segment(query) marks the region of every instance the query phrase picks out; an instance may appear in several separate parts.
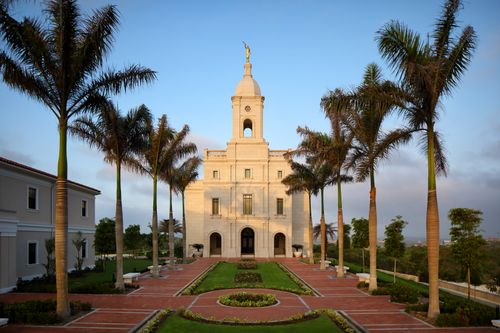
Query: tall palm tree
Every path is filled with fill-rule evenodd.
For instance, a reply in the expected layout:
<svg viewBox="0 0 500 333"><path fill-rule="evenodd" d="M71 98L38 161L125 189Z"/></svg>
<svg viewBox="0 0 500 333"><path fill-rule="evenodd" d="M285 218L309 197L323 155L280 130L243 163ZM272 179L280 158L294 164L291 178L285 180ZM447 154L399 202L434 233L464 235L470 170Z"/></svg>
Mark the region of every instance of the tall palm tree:
<svg viewBox="0 0 500 333"><path fill-rule="evenodd" d="M332 129L341 133L335 140L335 134L329 135L311 130L306 127L304 128L299 127L297 130L304 138L300 145L300 148L315 159L323 162L329 165L332 173L328 184L337 184L338 204L338 224L339 232L343 232L342 191L341 183L351 182L352 177L342 173L342 170L345 164L345 159L350 147L351 136L343 130L337 129L332 123ZM343 249L344 243L343 239L339 243L339 268L338 277L344 277L343 262ZM334 107L333 104L327 107Z"/></svg>
<svg viewBox="0 0 500 333"><path fill-rule="evenodd" d="M55 239L57 306L56 311L59 317L65 318L69 316L67 265L68 223L67 184L67 140L68 124L72 117L95 109L106 100L105 96L118 93L153 81L156 77L155 71L136 65L131 65L120 71L109 69L103 70L104 61L111 48L114 34L119 22L116 7L106 6L93 12L91 16L83 18L75 0L52 0L47 2L45 11L46 21L28 18L18 21L11 16L5 2L0 0L0 34L4 42L0 54L0 72L5 83L11 87L22 92L44 104L57 119L59 136L59 150L56 193L56 225Z"/></svg>
<svg viewBox="0 0 500 333"><path fill-rule="evenodd" d="M119 289L124 289L123 272L123 219L121 185L121 171L122 165L127 165L135 158L134 154L138 154L145 145L147 133L147 124L151 122L151 114L145 105L142 105L137 108L130 110L126 116L122 116L118 110L112 103L109 103L98 110L97 117L82 116L75 120L70 128L71 133L78 136L82 139L103 152L105 161L111 164L115 164L116 170L116 195L115 218L116 256L116 281L115 286Z"/></svg>
<svg viewBox="0 0 500 333"><path fill-rule="evenodd" d="M175 130L169 126L166 115L164 115L158 120L158 124L155 128L151 122L148 125L147 143L144 147L141 155L133 166L137 172L149 175L153 181L153 207L151 228L152 230L152 241L153 263L152 276L155 278L159 277L158 264L158 226L157 203L157 186L160 173L168 159L167 155L166 148L175 137Z"/></svg>
<svg viewBox="0 0 500 333"><path fill-rule="evenodd" d="M175 186L175 171L177 162L181 159L192 154L196 154L197 148L195 144L190 142L185 141L189 132L189 127L186 124L179 132L175 133L174 138L165 146L165 159L160 174L161 179L165 181L168 184L169 190L169 256L174 258L174 242L173 219L173 202L172 204L173 193ZM170 266L173 267L173 260L169 260Z"/></svg>
<svg viewBox="0 0 500 333"><path fill-rule="evenodd" d="M313 244L313 223L312 216L311 197L312 195L316 196L318 194L320 186L317 173L317 166L309 163L304 164L295 162L289 157L289 161L292 173L286 176L281 182L288 187L286 194L289 195L299 192L305 191L308 196L309 222L308 234L309 242L308 257L309 255L309 263L314 265Z"/></svg>
<svg viewBox="0 0 500 333"><path fill-rule="evenodd" d="M174 190L177 194L181 193L182 207L182 222L183 244L183 258L187 258L187 235L185 213L185 191L188 185L195 181L198 176L198 169L202 162L201 158L197 156L194 156L184 161L179 167L174 170L174 183L175 185Z"/></svg>
<svg viewBox="0 0 500 333"><path fill-rule="evenodd" d="M343 128L341 121L341 115L348 111L348 105L345 92L340 89L336 89L323 96L320 104L325 114L330 121L332 130L332 141L330 145L325 147L323 158L327 158L334 167L334 181L337 185L337 200L338 232L339 236L344 234L342 195L342 191L341 184L352 181L352 177L342 173L345 166L348 154L351 147L352 135ZM339 237L338 242L338 246L339 256L337 277L344 277L343 263L344 251L344 241L343 237Z"/></svg>
<svg viewBox="0 0 500 333"><path fill-rule="evenodd" d="M446 162L439 134L436 130L435 125L439 117L438 107L443 97L451 95L452 91L458 84L469 64L476 46L477 36L472 26L467 26L457 35L453 34L458 25L456 19L457 14L462 5L461 0L449 0L444 3L442 14L437 20L434 31L431 38L422 38L419 34L414 32L404 24L396 21L391 21L377 32L377 38L379 51L399 77L403 86L408 93L409 106L404 109L404 115L412 128L421 132L423 145L427 153L428 169L428 192L426 221L429 275L429 302L428 317L435 318L439 313L439 288L438 284L439 266L439 218L436 183L436 174L442 173L446 175Z"/></svg>
<svg viewBox="0 0 500 333"><path fill-rule="evenodd" d="M385 134L382 129L383 121L398 104L399 90L392 82L383 80L381 70L376 64L372 63L366 67L363 82L352 95L352 106L349 112L343 115L342 119L345 125L354 137L351 153L347 163L348 168L355 170L356 180L360 182L370 179L369 224L370 273L369 290L377 290L377 270L376 266L377 246L377 219L375 173L378 165L381 160L389 158L390 152L400 144L409 141L412 131L404 129L397 129Z"/></svg>
<svg viewBox="0 0 500 333"><path fill-rule="evenodd" d="M328 247L328 238L332 239L331 240L335 239L335 237L337 234L337 228L333 226L333 223L325 223L325 232L326 236L325 240L325 244L326 250ZM315 225L313 229L313 237L314 239L318 239L320 237L321 233L321 225ZM325 251L325 259L324 257L325 261L327 256L327 251Z"/></svg>

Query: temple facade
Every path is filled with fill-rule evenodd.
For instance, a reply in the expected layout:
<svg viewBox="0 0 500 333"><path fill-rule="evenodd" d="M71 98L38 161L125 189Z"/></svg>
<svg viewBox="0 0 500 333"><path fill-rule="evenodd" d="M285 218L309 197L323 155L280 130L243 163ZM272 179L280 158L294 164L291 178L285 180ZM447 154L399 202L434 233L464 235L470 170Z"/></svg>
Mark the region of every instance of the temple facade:
<svg viewBox="0 0 500 333"><path fill-rule="evenodd" d="M238 257L252 257L267 258L292 256L292 244L302 244L304 254L309 253L311 245L308 241L308 207L306 193L301 193L290 195L286 194L287 187L280 182L292 171L284 155L289 150L270 150L263 136L263 122L264 100L259 86L252 76L252 66L249 60L249 49L247 49L247 61L244 66L244 76L237 86L232 100L232 137L225 150L204 150L204 178L195 182L188 187L185 194L186 202L187 243L189 256L198 252L192 244L203 244L203 256Z"/></svg>

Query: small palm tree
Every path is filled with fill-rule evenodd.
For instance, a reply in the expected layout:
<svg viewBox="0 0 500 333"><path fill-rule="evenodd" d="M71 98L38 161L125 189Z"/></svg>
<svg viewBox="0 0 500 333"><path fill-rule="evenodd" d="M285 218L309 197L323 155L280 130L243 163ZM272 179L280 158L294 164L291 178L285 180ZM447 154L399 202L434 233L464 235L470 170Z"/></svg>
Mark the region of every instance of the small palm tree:
<svg viewBox="0 0 500 333"><path fill-rule="evenodd" d="M157 188L158 178L168 158L166 148L175 137L175 132L168 124L166 114L159 119L156 128L151 122L148 124L147 139L146 145L143 148L142 153L137 160L132 166L137 171L144 174L148 174L153 179L153 207L151 228L152 230L152 241L153 263L152 276L155 278L159 277L158 264L158 226L157 203Z"/></svg>
<svg viewBox="0 0 500 333"><path fill-rule="evenodd" d="M111 49L114 33L118 25L118 13L115 6L107 6L93 12L92 16L83 18L75 0L52 0L46 2L46 21L28 18L18 21L10 15L7 5L10 1L0 1L0 35L4 42L0 50L0 74L7 85L43 103L57 119L59 136L59 153L57 174L55 224L55 240L57 305L56 310L58 317L67 318L70 313L68 294L67 261L68 235L67 170L67 142L68 124L73 117L96 109L106 102L106 96L124 91L154 81L156 76L154 71L137 65L132 65L120 71L102 69L105 59Z"/></svg>
<svg viewBox="0 0 500 333"><path fill-rule="evenodd" d="M286 194L288 195L299 192L305 191L308 196L309 222L308 234L309 242L309 263L314 264L313 245L313 223L312 216L311 197L312 195L316 196L319 192L320 186L318 179L317 170L316 166L312 164L303 164L295 162L289 157L289 161L292 173L285 177L281 182L288 187Z"/></svg>
<svg viewBox="0 0 500 333"><path fill-rule="evenodd" d="M186 239L187 235L185 213L185 191L188 185L195 181L198 176L198 169L202 162L202 158L195 156L184 161L179 167L174 170L174 183L175 185L174 190L177 194L181 193L182 205L182 222L183 244L183 257L186 258L187 256L187 246Z"/></svg>
<svg viewBox="0 0 500 333"><path fill-rule="evenodd" d="M116 196L115 219L116 257L116 281L115 286L119 289L124 289L123 272L123 218L121 184L121 173L122 165L128 165L135 160L135 155L140 153L144 146L146 141L148 124L151 122L151 114L145 105L142 105L137 108L130 110L126 116L122 116L115 106L111 102L100 108L95 119L88 116L83 116L75 120L75 121L70 129L71 133L88 142L90 146L94 146L105 154L104 158L107 163L115 164L116 170Z"/></svg>
<svg viewBox="0 0 500 333"><path fill-rule="evenodd" d="M160 221L159 228L158 230L160 234L163 233L165 237L166 242L170 244L170 231L169 233L170 223L169 225L170 220L164 219ZM173 221L173 234L175 237L175 233L183 233L183 229L182 225L178 220L174 218ZM169 253L169 257L173 257L173 253ZM174 240L171 241L174 242Z"/></svg>
<svg viewBox="0 0 500 333"><path fill-rule="evenodd" d="M325 223L325 231L326 235L325 244L326 250L328 247L328 237L332 240L334 240L337 234L337 228L333 226L333 223ZM313 229L313 235L314 239L318 239L320 237L321 233L321 225L315 225ZM326 251L325 253L325 258L323 259L326 259L327 255Z"/></svg>
<svg viewBox="0 0 500 333"><path fill-rule="evenodd" d="M456 15L463 6L460 0L447 0L444 5L441 17L437 20L431 40L422 38L402 23L392 20L377 32L378 49L399 77L402 84L408 95L408 104L403 113L411 128L422 133L422 139L427 155L428 166L427 233L429 283L429 300L428 317L435 318L439 313L439 217L436 184L436 174L442 173L446 174L446 162L439 134L436 130L435 125L439 117L438 108L443 97L451 95L452 90L456 87L469 64L476 46L477 36L472 26L466 26L457 37L452 35L457 26Z"/></svg>
<svg viewBox="0 0 500 333"><path fill-rule="evenodd" d="M396 148L399 144L408 142L411 137L412 130L402 129L397 129L387 133L382 132L383 121L398 104L399 89L390 81L383 81L381 71L377 65L372 63L367 66L362 84L351 97L352 106L349 112L343 115L344 124L354 136L352 147L352 153L348 160L348 168L355 170L356 180L360 182L370 179L369 222L370 274L369 290L377 290L377 270L376 266L377 246L377 220L375 174L378 165L381 160L389 158L390 152Z"/></svg>
<svg viewBox="0 0 500 333"><path fill-rule="evenodd" d="M176 165L179 160L189 155L196 154L197 148L195 144L190 142L185 142L186 138L189 133L189 128L186 124L180 131L176 133L171 141L166 145L164 150L165 156L164 162L160 174L161 179L167 183L169 188L169 219L170 223L169 236L169 252L171 257L173 257L174 251L173 213L173 206L172 202L173 192L175 188L175 175ZM173 266L173 260L169 260L171 266Z"/></svg>

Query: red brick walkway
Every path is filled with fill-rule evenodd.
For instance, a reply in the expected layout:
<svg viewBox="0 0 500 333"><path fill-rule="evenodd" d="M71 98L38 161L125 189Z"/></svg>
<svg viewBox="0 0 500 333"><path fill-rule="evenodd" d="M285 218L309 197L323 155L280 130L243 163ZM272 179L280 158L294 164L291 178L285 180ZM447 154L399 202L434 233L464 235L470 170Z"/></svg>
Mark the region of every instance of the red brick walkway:
<svg viewBox="0 0 500 333"><path fill-rule="evenodd" d="M185 307L205 317L213 317L219 319L238 317L249 321L266 320L272 321L285 319L295 314L303 313L311 309L328 308L341 311L357 324L370 332L390 333L397 332L442 333L461 332L465 333L486 332L499 332L492 328L463 328L438 329L405 313L401 304L390 303L388 296L371 296L356 288L357 279L352 276L338 279L334 270L320 271L318 265L307 265L292 259L276 259L317 291L321 296L302 296L280 291L262 289L258 291L275 294L280 304L264 309L233 308L217 304L217 297L236 290L219 290L196 296L176 296L176 294L219 259L205 258L188 265L179 265L177 270L162 269L160 279L152 279L149 273L143 274L138 281L139 288L128 295L105 295L71 294L69 299L90 302L95 310L63 326L33 326L11 325L0 329L0 333L55 332L128 332L149 317L154 311L168 307L173 308ZM0 295L0 302L17 302L34 299L47 299L54 298L55 294L11 293Z"/></svg>

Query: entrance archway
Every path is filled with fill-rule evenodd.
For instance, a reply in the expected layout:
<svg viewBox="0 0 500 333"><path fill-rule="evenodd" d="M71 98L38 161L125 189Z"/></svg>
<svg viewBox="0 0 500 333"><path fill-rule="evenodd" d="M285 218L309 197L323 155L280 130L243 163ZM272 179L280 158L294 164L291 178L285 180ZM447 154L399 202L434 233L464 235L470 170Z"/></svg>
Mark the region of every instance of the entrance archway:
<svg viewBox="0 0 500 333"><path fill-rule="evenodd" d="M255 236L254 231L250 228L244 228L241 232L241 254L244 255L249 255L255 254L254 243L255 245Z"/></svg>
<svg viewBox="0 0 500 333"><path fill-rule="evenodd" d="M210 235L210 252L209 252L211 256L214 255L220 256L222 251L222 241L221 236L219 233L215 232Z"/></svg>
<svg viewBox="0 0 500 333"><path fill-rule="evenodd" d="M277 233L274 237L274 255L282 255L284 256L286 254L285 249L286 244L285 239L286 241L285 235L282 233Z"/></svg>

